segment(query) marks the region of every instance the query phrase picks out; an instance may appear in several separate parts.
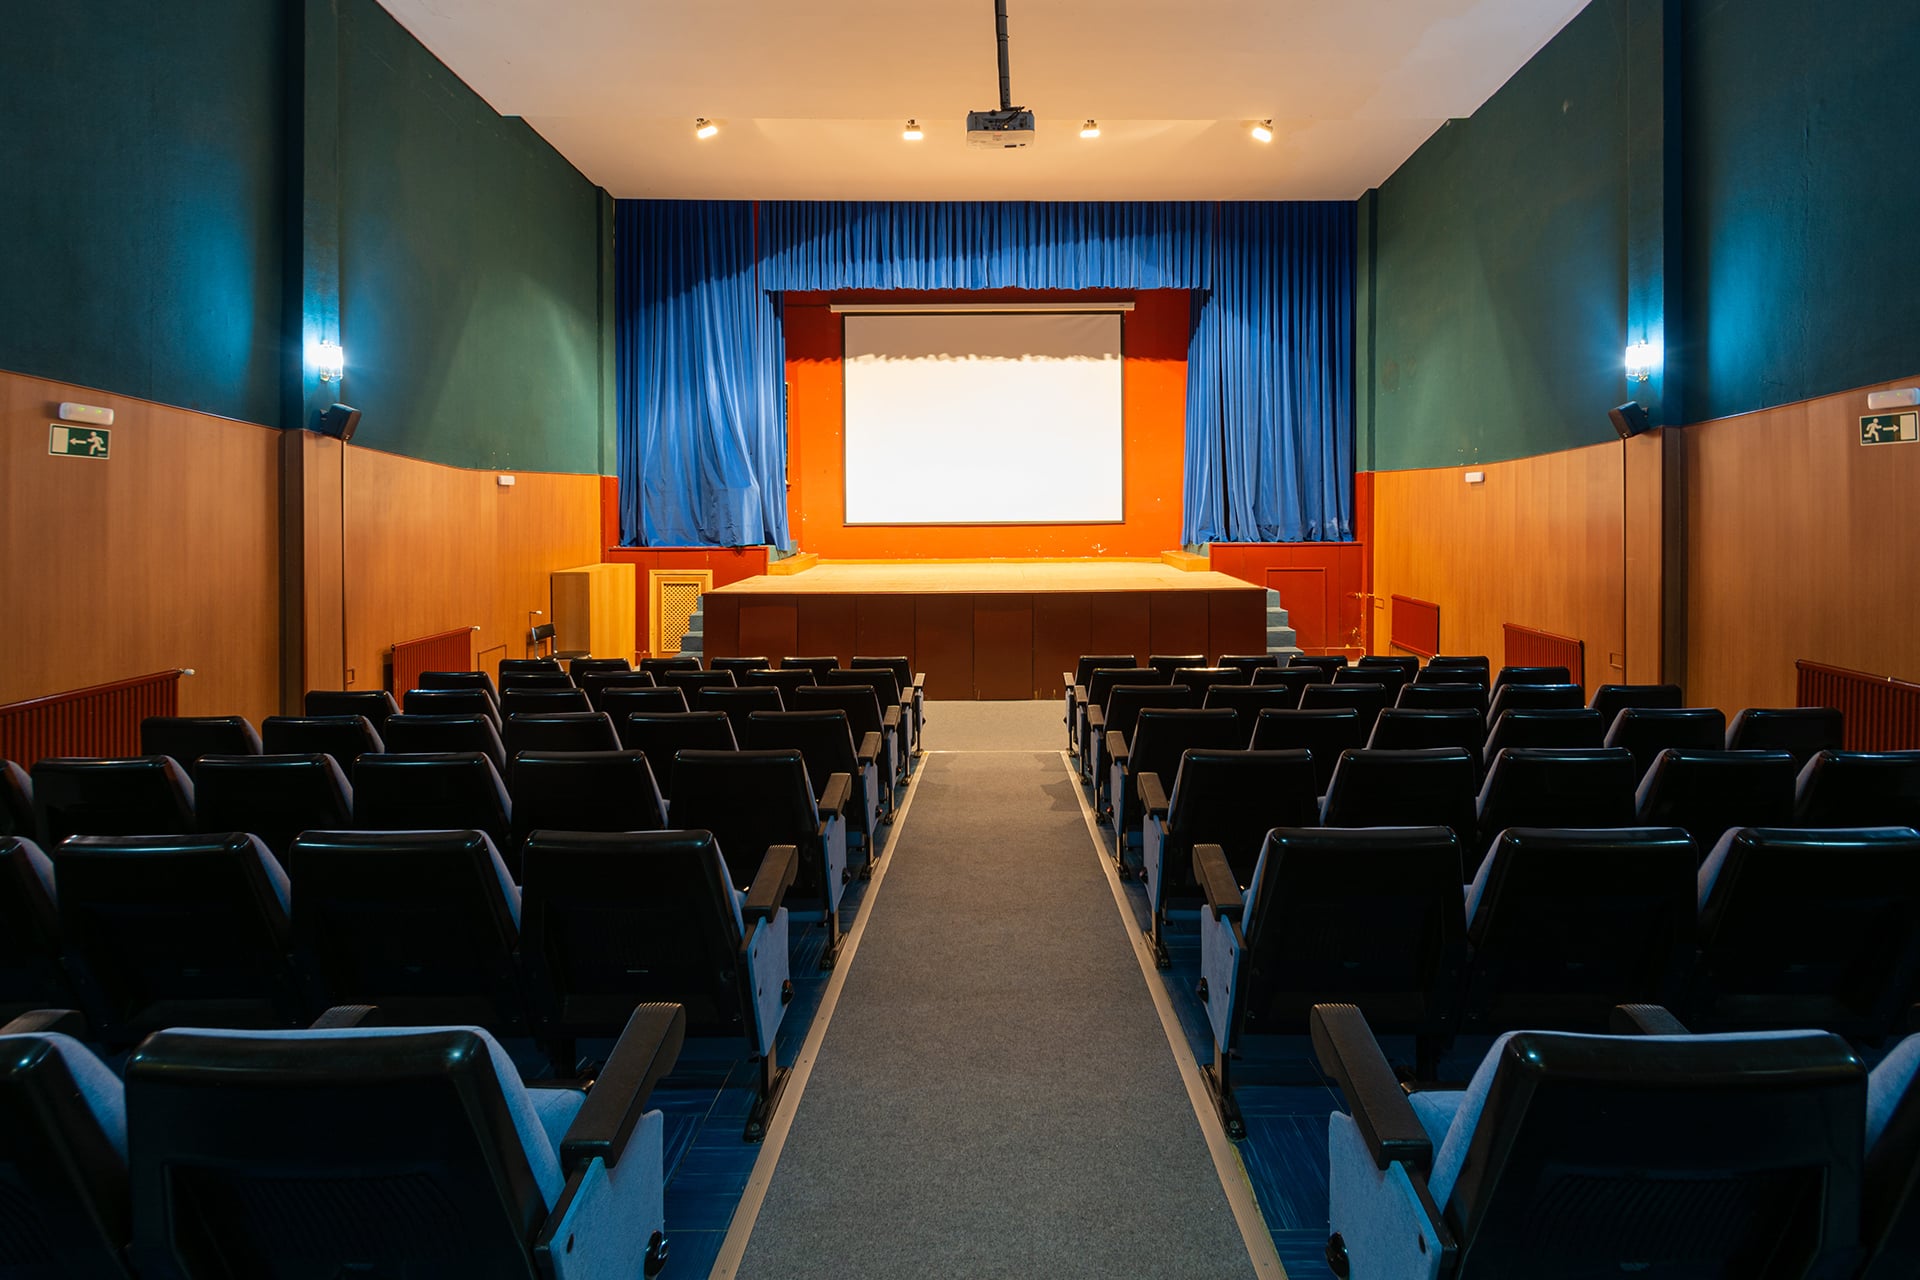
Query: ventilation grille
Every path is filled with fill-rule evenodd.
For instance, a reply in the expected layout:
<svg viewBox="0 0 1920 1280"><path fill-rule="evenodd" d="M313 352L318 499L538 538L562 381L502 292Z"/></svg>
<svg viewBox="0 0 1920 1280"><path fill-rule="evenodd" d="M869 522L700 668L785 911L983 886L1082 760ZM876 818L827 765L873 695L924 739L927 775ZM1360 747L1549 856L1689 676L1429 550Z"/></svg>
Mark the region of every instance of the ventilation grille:
<svg viewBox="0 0 1920 1280"><path fill-rule="evenodd" d="M1888 677L1883 677L1801 659L1797 661L1797 704L1802 707L1833 707L1842 711L1844 718L1844 745L1847 750L1866 751L1908 750L1920 748L1920 685Z"/></svg>
<svg viewBox="0 0 1920 1280"><path fill-rule="evenodd" d="M712 570L652 570L649 575L650 614L652 622L651 652L658 657L679 654L692 619L699 612L701 595L712 587Z"/></svg>
<svg viewBox="0 0 1920 1280"><path fill-rule="evenodd" d="M1505 643L1504 664L1511 666L1565 666L1573 682L1585 688L1584 665L1584 643L1580 640L1509 622L1504 624Z"/></svg>
<svg viewBox="0 0 1920 1280"><path fill-rule="evenodd" d="M145 717L178 715L178 685L182 672L178 669L0 706L0 756L27 768L43 757L70 756L131 756L140 754L140 723Z"/></svg>

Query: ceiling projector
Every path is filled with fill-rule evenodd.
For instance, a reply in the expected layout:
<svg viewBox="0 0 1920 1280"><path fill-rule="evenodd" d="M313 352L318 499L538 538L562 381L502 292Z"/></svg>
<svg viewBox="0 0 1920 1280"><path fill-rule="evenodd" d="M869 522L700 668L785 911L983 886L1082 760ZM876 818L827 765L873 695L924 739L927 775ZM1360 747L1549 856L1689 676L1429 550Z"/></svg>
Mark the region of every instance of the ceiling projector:
<svg viewBox="0 0 1920 1280"><path fill-rule="evenodd" d="M967 117L966 140L970 146L996 148L1021 148L1032 144L1035 134L1034 113L1020 108L969 112Z"/></svg>

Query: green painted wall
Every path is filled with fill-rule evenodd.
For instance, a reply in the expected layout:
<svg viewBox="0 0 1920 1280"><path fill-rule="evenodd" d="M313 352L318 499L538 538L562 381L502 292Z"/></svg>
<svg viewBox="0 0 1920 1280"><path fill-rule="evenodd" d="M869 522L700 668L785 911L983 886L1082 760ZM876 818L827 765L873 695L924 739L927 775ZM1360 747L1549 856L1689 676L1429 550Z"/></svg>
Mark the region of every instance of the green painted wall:
<svg viewBox="0 0 1920 1280"><path fill-rule="evenodd" d="M82 3L19 3L6 4L0 60L0 368L262 423L278 421L281 345L285 29L282 5L254 0L206 0L174 5L98 0Z"/></svg>
<svg viewBox="0 0 1920 1280"><path fill-rule="evenodd" d="M339 225L340 333L350 361L344 393L365 414L355 442L455 466L597 473L603 466L601 317L605 232L601 193L522 121L500 117L371 0L343 0L339 9Z"/></svg>
<svg viewBox="0 0 1920 1280"><path fill-rule="evenodd" d="M1373 331L1371 362L1361 334L1360 361L1372 393L1361 397L1361 465L1384 470L1446 466L1519 457L1613 438L1604 410L1624 399L1621 357L1626 321L1628 85L1624 0L1596 0L1470 118L1449 122L1373 195L1373 258L1362 270Z"/></svg>
<svg viewBox="0 0 1920 1280"><path fill-rule="evenodd" d="M1920 255L1914 251L1915 228L1920 226L1920 111L1913 86L1920 63L1920 8L1911 0L1872 0L1833 6L1779 0L1685 0L1682 45L1684 100L1684 267L1690 340L1685 414L1696 422L1920 373Z"/></svg>

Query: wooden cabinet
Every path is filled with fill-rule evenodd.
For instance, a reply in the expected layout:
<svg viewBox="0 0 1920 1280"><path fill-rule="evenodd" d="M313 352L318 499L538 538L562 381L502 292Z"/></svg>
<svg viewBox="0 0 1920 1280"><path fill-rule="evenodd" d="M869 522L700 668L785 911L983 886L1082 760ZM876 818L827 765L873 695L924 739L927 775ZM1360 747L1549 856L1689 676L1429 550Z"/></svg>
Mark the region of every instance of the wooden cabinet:
<svg viewBox="0 0 1920 1280"><path fill-rule="evenodd" d="M586 653L596 657L622 657L632 662L636 595L635 567L630 563L599 563L558 570L551 574L551 615L555 629L554 646L556 653Z"/></svg>

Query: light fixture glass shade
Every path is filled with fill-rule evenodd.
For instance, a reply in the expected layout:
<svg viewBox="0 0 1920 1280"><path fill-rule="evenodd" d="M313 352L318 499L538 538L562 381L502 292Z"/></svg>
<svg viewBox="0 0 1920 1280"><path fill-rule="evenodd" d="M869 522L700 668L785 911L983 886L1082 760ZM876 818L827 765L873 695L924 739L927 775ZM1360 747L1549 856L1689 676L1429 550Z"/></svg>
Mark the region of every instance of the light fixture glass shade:
<svg viewBox="0 0 1920 1280"><path fill-rule="evenodd" d="M1089 118L1085 121L1079 135L1083 139L1097 139L1100 135L1100 128L1094 119Z"/></svg>
<svg viewBox="0 0 1920 1280"><path fill-rule="evenodd" d="M696 123L696 137L700 139L707 139L717 134L719 127L706 118L697 118Z"/></svg>
<svg viewBox="0 0 1920 1280"><path fill-rule="evenodd" d="M322 382L338 382L344 378L345 353L342 346L323 340L314 340L309 343L307 353L309 364L314 366Z"/></svg>
<svg viewBox="0 0 1920 1280"><path fill-rule="evenodd" d="M914 142L922 140L925 134L915 119L908 119L902 133L903 140Z"/></svg>
<svg viewBox="0 0 1920 1280"><path fill-rule="evenodd" d="M1650 342L1642 340L1627 347L1624 354L1625 369L1628 380L1636 382L1647 382L1660 362L1660 353Z"/></svg>
<svg viewBox="0 0 1920 1280"><path fill-rule="evenodd" d="M1256 123L1250 128L1251 136L1257 141L1264 143L1271 142L1273 138L1272 121L1268 119Z"/></svg>

